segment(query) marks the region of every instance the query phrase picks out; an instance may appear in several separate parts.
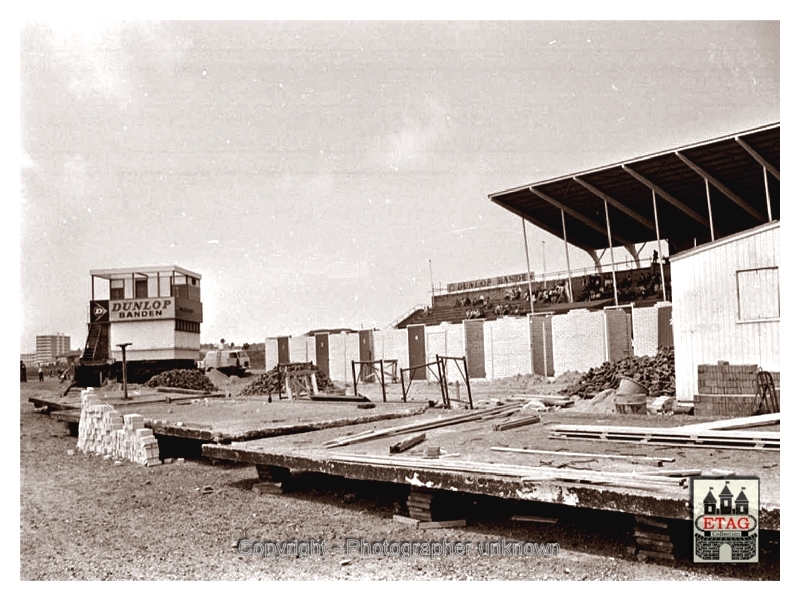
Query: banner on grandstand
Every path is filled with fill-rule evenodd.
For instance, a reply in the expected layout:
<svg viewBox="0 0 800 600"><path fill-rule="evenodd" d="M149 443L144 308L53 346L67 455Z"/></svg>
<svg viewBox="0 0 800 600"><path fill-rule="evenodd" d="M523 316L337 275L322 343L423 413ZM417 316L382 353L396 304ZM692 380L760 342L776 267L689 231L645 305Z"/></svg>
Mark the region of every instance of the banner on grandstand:
<svg viewBox="0 0 800 600"><path fill-rule="evenodd" d="M472 290L482 288L490 288L504 286L511 286L526 283L528 279L528 273L519 273L521 274L505 275L481 279L451 283L447 284L447 292L449 293Z"/></svg>

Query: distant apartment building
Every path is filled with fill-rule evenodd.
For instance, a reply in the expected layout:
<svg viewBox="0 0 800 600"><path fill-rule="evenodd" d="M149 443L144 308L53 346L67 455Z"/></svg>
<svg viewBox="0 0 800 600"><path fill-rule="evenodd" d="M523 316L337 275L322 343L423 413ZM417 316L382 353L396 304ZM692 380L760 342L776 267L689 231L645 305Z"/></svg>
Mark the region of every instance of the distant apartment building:
<svg viewBox="0 0 800 600"><path fill-rule="evenodd" d="M69 336L60 334L54 335L36 335L36 347L35 360L37 364L48 364L55 363L58 356L69 352L71 341Z"/></svg>

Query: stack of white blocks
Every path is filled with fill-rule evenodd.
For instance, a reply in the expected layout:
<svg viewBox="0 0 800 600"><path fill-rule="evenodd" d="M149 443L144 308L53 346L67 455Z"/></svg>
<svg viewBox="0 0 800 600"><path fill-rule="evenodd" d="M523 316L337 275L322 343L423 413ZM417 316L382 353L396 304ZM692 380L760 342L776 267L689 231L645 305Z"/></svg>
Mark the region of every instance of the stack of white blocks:
<svg viewBox="0 0 800 600"><path fill-rule="evenodd" d="M122 415L110 405L102 403L90 387L81 393L81 414L77 447L84 453L93 452L100 455L126 460L146 466L160 465L158 442L150 429L144 427L144 418L137 414Z"/></svg>

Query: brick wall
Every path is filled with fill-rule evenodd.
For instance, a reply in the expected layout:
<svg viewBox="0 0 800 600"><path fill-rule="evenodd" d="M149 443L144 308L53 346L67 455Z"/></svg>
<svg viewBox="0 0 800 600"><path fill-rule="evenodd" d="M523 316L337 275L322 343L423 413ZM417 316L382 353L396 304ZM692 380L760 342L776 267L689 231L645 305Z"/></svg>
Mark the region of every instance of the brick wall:
<svg viewBox="0 0 800 600"><path fill-rule="evenodd" d="M605 316L602 311L589 311L585 309L571 311L564 315L555 315L552 320L553 336L553 352L555 377L566 371L576 370L582 372L602 364L606 359Z"/></svg>
<svg viewBox="0 0 800 600"><path fill-rule="evenodd" d="M731 365L722 361L716 365L704 364L698 365L697 372L697 388L699 393L694 395L694 411L696 416L725 416L736 417L753 415L757 407L756 395L757 387L756 375L759 369L758 365ZM775 386L777 399L780 400L780 372L771 372Z"/></svg>
<svg viewBox="0 0 800 600"><path fill-rule="evenodd" d="M529 321L527 317L507 317L487 322L484 336L487 378L493 379L531 373Z"/></svg>

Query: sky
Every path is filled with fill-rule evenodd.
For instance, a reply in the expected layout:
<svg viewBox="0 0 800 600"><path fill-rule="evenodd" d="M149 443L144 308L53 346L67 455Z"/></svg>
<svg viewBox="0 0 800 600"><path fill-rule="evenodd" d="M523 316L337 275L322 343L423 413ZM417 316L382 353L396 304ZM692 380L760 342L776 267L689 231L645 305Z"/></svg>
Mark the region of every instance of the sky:
<svg viewBox="0 0 800 600"><path fill-rule="evenodd" d="M76 349L85 343L91 269L176 265L200 272L204 319L200 341L262 342L266 337L301 334L311 329L385 327L430 298L431 286L527 270L521 220L488 200L490 193L780 121L780 24L775 21L230 21L64 22L42 20L22 22L19 33L20 127L20 352L34 352L36 334L66 333ZM566 269L564 242L530 225L528 239L533 273ZM587 254L571 247L572 268L591 265Z"/></svg>

